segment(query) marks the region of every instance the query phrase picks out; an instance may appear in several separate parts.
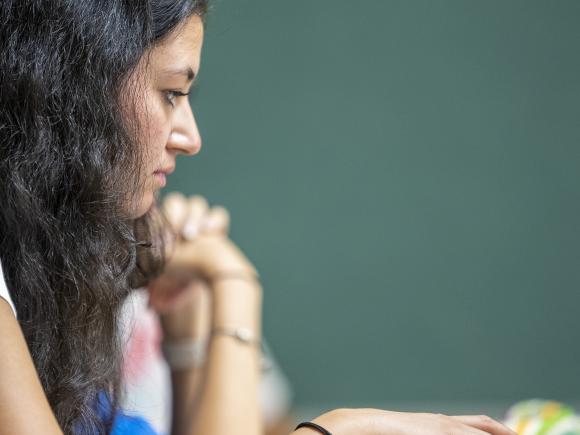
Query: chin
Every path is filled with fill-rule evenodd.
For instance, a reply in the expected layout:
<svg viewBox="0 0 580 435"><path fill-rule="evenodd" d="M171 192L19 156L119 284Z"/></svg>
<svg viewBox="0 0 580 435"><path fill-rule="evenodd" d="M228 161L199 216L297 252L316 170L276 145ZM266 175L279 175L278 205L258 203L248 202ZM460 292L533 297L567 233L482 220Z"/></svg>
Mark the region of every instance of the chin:
<svg viewBox="0 0 580 435"><path fill-rule="evenodd" d="M137 219L143 216L149 212L156 202L156 195L152 192L149 191L142 196L137 204L136 203L129 212L131 219Z"/></svg>

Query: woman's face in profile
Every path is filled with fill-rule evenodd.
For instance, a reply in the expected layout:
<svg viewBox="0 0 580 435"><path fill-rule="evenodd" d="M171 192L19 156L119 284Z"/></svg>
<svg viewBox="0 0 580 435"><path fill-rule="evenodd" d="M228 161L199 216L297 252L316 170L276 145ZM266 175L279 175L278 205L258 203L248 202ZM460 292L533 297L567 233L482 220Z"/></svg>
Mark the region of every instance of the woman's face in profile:
<svg viewBox="0 0 580 435"><path fill-rule="evenodd" d="M194 155L201 149L201 138L187 96L182 95L188 93L199 70L203 36L203 22L198 16L192 16L172 34L149 51L145 68L146 72L139 77L141 91L138 96L137 106L140 129L138 133L138 141L144 148L144 158L140 181L141 191L136 197L136 202L130 208L129 212L133 218L141 216L149 210L155 200L155 192L165 185L167 175L175 169L177 154Z"/></svg>

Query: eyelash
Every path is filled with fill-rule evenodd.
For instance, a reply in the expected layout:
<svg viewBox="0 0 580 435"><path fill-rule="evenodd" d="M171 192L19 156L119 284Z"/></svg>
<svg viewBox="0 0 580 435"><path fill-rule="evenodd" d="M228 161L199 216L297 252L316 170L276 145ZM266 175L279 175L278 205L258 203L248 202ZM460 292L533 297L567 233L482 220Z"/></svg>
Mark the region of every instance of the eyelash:
<svg viewBox="0 0 580 435"><path fill-rule="evenodd" d="M184 93L180 91L175 90L171 90L169 91L165 91L165 97L168 103L171 107L175 107L174 99L178 97L182 97L187 96L191 93L190 92Z"/></svg>

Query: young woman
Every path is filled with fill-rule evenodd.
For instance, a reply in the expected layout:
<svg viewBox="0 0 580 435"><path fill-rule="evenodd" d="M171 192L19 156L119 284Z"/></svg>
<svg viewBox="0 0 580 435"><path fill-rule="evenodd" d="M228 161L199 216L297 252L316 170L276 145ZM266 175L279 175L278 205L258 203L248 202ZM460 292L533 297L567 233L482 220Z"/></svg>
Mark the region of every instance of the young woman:
<svg viewBox="0 0 580 435"><path fill-rule="evenodd" d="M0 293L0 434L153 433L145 422L126 416L119 407L121 353L119 309L132 289L147 285L161 313L166 346L196 336L195 299L184 297L197 287L209 289L212 299L211 336L203 378L185 367L174 371L174 434L255 435L261 433L258 399L261 289L255 268L227 236L227 214L223 208L210 208L203 198L171 197L164 207L166 218L156 205L156 193L174 169L177 155L193 155L200 151L201 141L187 96L200 65L206 0L5 0L0 3L0 254L1 266ZM376 410L334 410L314 420L319 426L297 428L296 435L317 434L325 429L336 434L482 434L507 435L512 433L491 418L399 413Z"/></svg>

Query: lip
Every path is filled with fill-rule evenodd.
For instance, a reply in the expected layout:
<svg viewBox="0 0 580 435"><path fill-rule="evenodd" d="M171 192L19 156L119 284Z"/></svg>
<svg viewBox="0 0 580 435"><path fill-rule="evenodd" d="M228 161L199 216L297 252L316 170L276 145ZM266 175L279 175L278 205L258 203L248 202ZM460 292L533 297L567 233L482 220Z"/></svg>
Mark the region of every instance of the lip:
<svg viewBox="0 0 580 435"><path fill-rule="evenodd" d="M157 170L154 174L154 176L157 181L160 185L160 187L165 187L166 183L166 174L163 172L157 172Z"/></svg>
<svg viewBox="0 0 580 435"><path fill-rule="evenodd" d="M160 187L164 187L166 184L166 176L170 174L175 171L175 166L170 166L156 170L153 174L158 183L159 183Z"/></svg>
<svg viewBox="0 0 580 435"><path fill-rule="evenodd" d="M159 169L154 172L154 174L163 174L168 175L174 172L175 168L175 166L170 166L168 167Z"/></svg>

